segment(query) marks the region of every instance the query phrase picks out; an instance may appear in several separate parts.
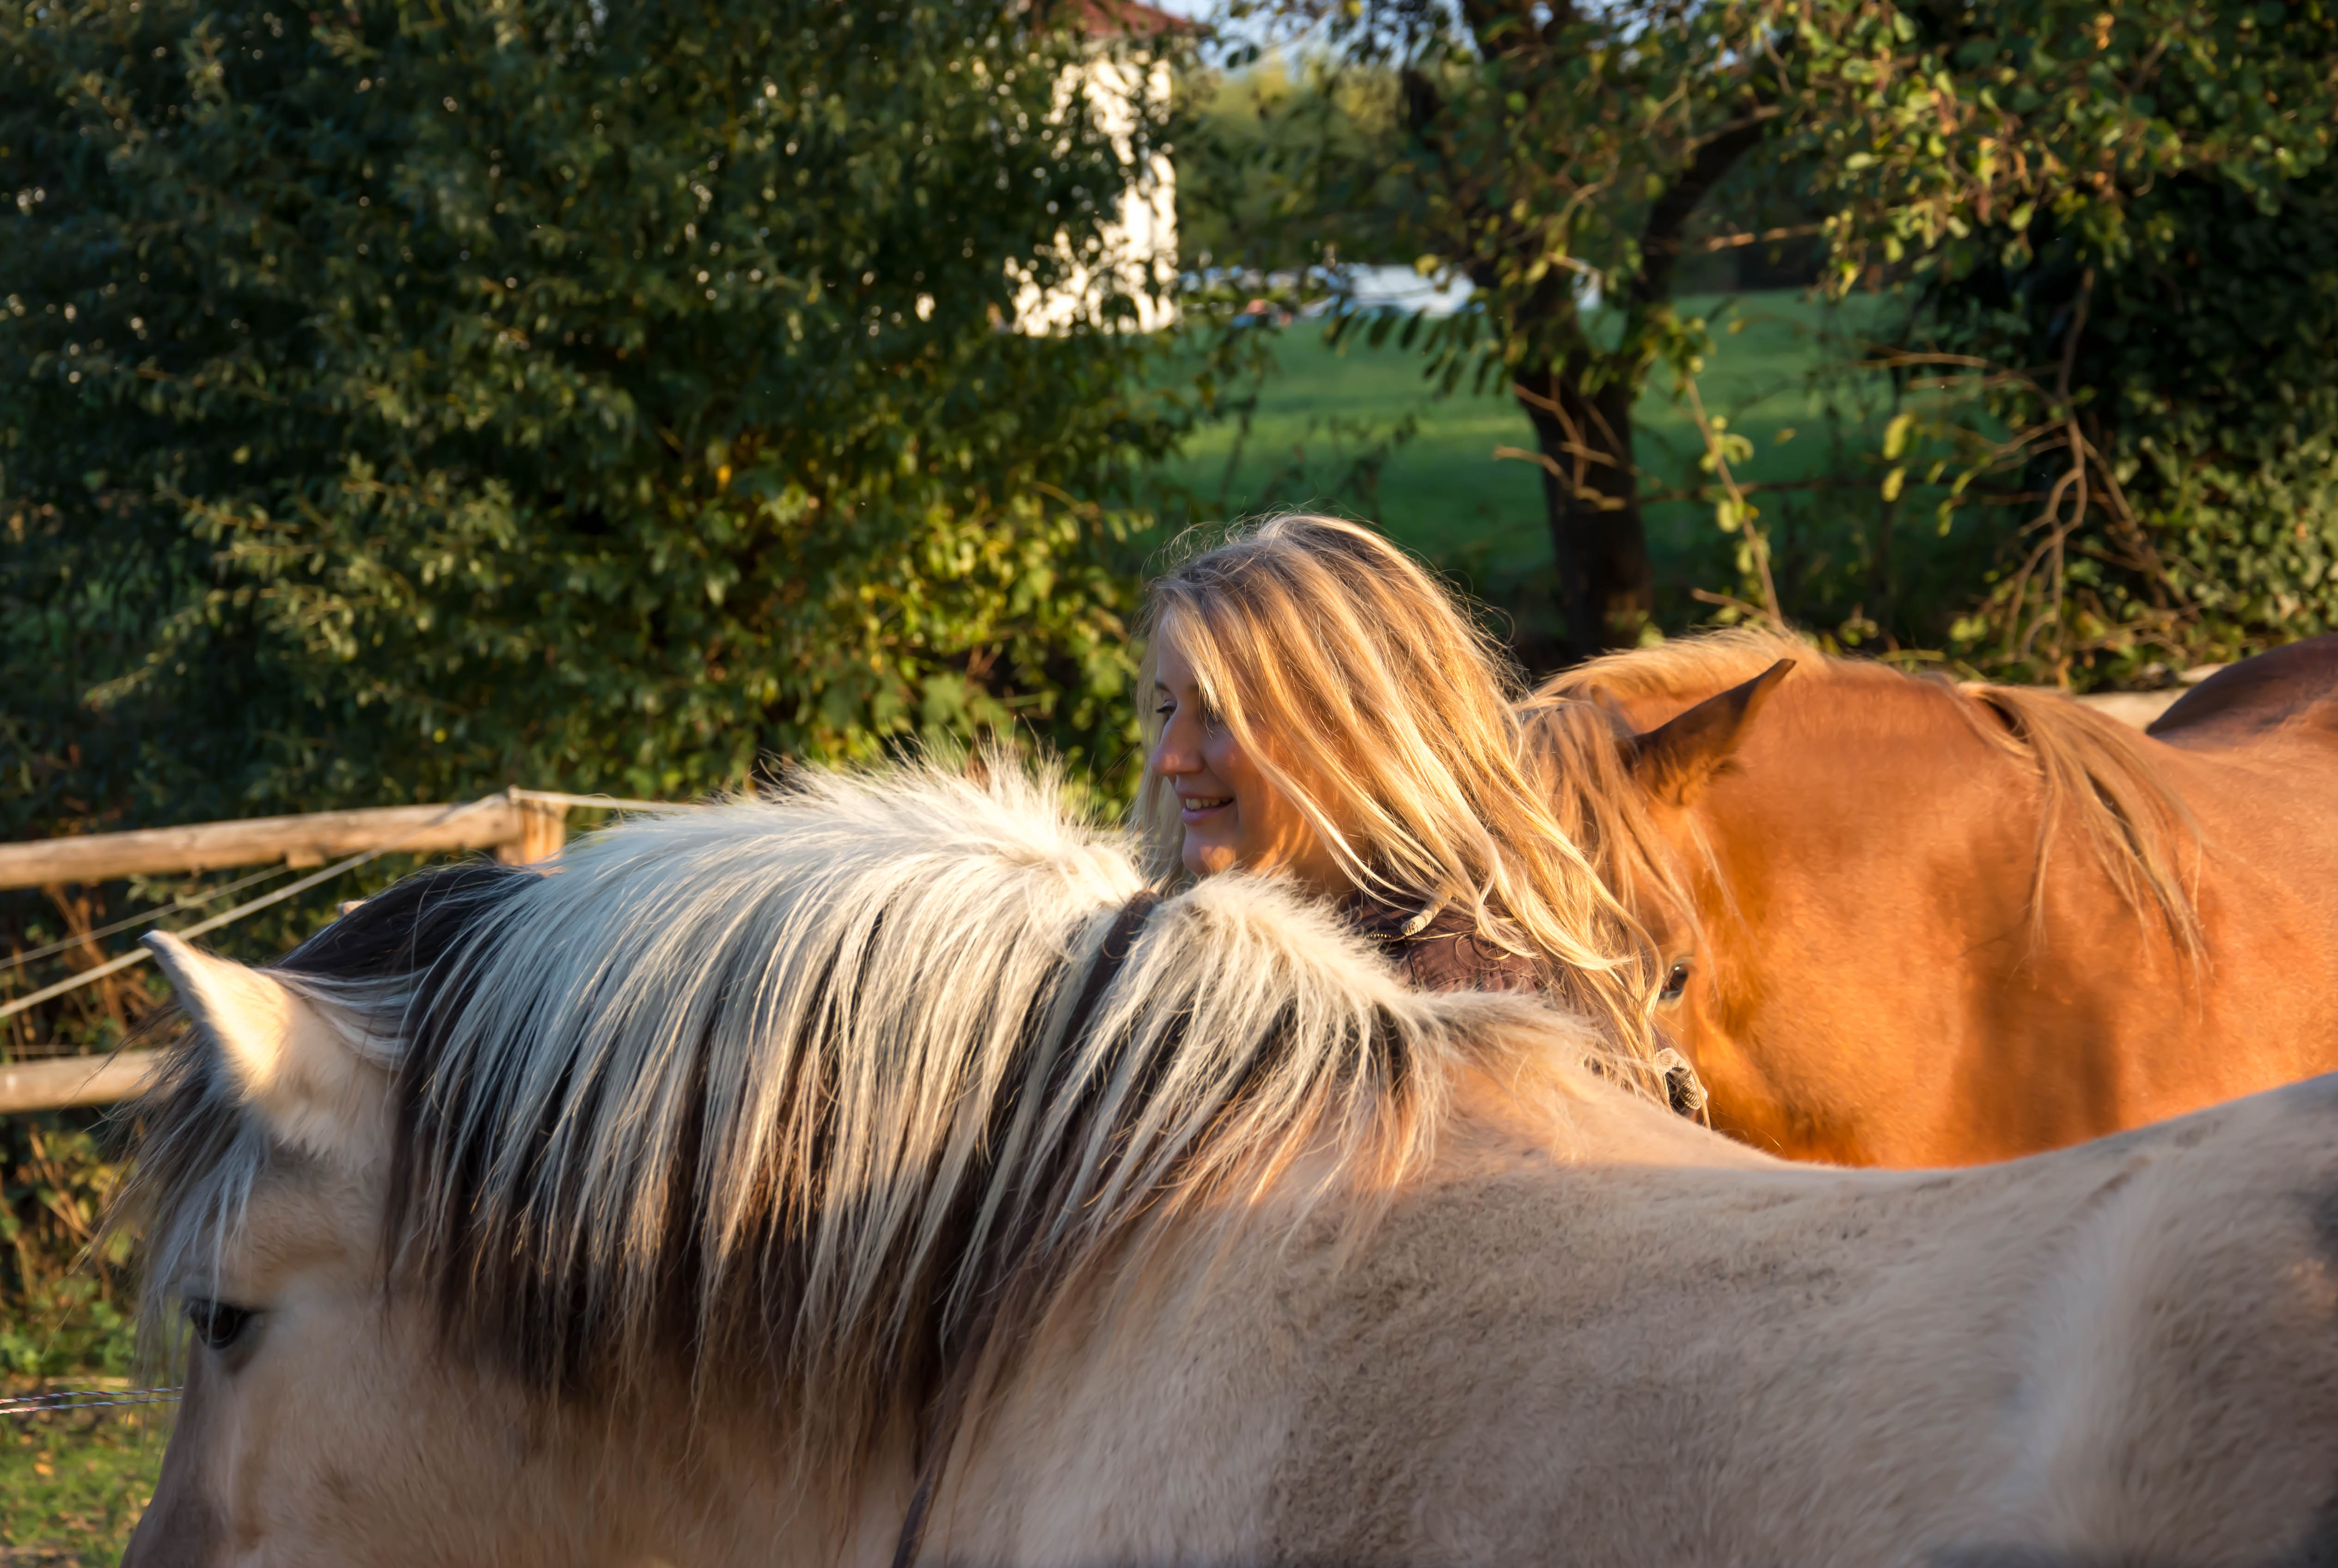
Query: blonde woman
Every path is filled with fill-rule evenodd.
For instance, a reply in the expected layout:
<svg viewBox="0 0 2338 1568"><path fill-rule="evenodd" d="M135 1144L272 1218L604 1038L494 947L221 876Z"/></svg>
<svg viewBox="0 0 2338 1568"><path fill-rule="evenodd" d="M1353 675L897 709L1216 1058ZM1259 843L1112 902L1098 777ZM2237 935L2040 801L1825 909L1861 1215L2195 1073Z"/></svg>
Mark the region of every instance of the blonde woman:
<svg viewBox="0 0 2338 1568"><path fill-rule="evenodd" d="M1649 958L1645 936L1604 887L1519 769L1510 706L1517 681L1508 662L1417 563L1370 529L1335 518L1289 514L1237 532L1154 581L1144 613L1149 749L1136 809L1162 885L1234 868L1287 876L1339 906L1420 985L1541 990L1588 1014L1629 1058L1651 1059Z"/></svg>

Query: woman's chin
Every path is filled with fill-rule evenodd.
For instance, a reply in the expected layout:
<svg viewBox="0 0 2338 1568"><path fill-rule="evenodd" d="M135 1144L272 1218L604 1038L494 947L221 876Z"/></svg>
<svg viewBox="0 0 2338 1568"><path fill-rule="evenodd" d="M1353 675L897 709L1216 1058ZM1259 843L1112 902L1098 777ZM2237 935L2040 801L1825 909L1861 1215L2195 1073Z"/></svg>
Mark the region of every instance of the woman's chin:
<svg viewBox="0 0 2338 1568"><path fill-rule="evenodd" d="M1182 862L1188 873L1198 877L1204 877L1234 868L1238 858L1231 846L1199 839L1189 831L1183 848Z"/></svg>

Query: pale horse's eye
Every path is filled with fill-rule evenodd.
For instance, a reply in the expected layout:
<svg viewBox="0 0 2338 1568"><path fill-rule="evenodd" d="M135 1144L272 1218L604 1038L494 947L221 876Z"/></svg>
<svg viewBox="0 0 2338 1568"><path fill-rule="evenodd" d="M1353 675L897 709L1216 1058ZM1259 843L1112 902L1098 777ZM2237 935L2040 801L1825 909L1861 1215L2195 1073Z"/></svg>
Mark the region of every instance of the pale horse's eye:
<svg viewBox="0 0 2338 1568"><path fill-rule="evenodd" d="M205 1346L216 1353L231 1349L243 1336L258 1314L252 1309L207 1298L191 1298L184 1302L186 1315L197 1336Z"/></svg>
<svg viewBox="0 0 2338 1568"><path fill-rule="evenodd" d="M1668 1003L1680 1000L1689 978L1690 967L1686 961L1674 963L1667 973L1659 995L1659 1001Z"/></svg>

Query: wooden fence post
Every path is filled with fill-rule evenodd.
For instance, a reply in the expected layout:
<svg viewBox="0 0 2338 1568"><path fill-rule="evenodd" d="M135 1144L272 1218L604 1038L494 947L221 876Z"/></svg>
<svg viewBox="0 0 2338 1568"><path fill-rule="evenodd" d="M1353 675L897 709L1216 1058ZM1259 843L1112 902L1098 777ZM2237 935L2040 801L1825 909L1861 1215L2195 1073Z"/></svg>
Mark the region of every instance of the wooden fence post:
<svg viewBox="0 0 2338 1568"><path fill-rule="evenodd" d="M512 794L518 823L518 836L496 848L496 859L506 865L532 864L555 858L565 846L566 832L565 820L569 808L566 804L541 800L515 790Z"/></svg>

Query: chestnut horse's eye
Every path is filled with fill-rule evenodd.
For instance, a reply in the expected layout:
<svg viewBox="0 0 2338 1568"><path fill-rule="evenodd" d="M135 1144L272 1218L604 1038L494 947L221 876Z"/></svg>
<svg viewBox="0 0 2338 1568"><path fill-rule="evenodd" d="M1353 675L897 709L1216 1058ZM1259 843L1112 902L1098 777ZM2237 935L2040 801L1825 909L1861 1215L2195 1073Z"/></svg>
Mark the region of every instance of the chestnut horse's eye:
<svg viewBox="0 0 2338 1568"><path fill-rule="evenodd" d="M221 1352L230 1349L241 1339L257 1314L251 1309L210 1299L191 1298L185 1303L185 1312L197 1336L211 1351Z"/></svg>
<svg viewBox="0 0 2338 1568"><path fill-rule="evenodd" d="M1676 1002L1684 993L1689 977L1690 966L1686 961L1674 963L1667 973L1658 998L1662 1002Z"/></svg>

